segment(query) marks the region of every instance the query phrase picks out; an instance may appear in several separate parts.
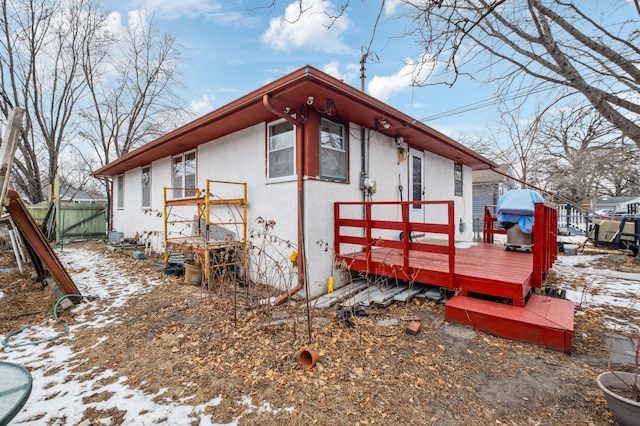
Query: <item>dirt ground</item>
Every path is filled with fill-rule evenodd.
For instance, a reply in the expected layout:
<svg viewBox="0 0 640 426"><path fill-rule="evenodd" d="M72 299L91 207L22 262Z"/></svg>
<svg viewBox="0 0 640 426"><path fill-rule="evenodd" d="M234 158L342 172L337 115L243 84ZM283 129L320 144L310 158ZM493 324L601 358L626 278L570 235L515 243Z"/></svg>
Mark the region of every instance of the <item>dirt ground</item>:
<svg viewBox="0 0 640 426"><path fill-rule="evenodd" d="M259 306L244 290L234 299L229 288L206 289L184 284L182 279L166 275L154 261L139 261L134 267L139 275L163 277L165 283L151 292L133 297L118 311L119 321L105 328L79 327L74 334L74 347L87 361L80 366L91 375L110 368L127 377L128 385L152 395L164 388L168 390L162 397L178 401L192 395L188 403L202 404L222 395L222 403L209 409L214 422L225 423L241 417L239 424L279 425L416 425L420 424L603 425L614 424L595 379L607 366L605 314L601 311L577 307L572 355L568 355L443 322L443 306L432 301L414 300L409 303L397 303L385 309L372 309L367 317L353 317L354 329L337 322L335 310L307 310L303 301L277 307ZM7 272L0 274L0 288L5 294L0 312L0 334L6 334L22 326L49 317L55 300L50 291L30 279L27 273ZM615 252L594 267L640 272L638 259ZM320 352L320 360L311 371L301 369L297 356L304 347ZM131 254L125 253L110 254L113 266L131 269ZM406 320L418 316L422 326L417 336L406 333ZM94 409L85 411L84 419L118 418L117 413L104 413ZM104 243L83 243L83 248L104 251ZM549 285L569 284L555 274L551 274ZM256 407L248 411L242 399L248 396ZM74 325L74 313L63 312L63 319ZM270 322L301 318L275 326ZM109 339L97 347L95 343L106 335ZM96 393L86 398L109 398ZM4 265L12 263L10 258L4 255ZM311 336L306 322L311 317Z"/></svg>

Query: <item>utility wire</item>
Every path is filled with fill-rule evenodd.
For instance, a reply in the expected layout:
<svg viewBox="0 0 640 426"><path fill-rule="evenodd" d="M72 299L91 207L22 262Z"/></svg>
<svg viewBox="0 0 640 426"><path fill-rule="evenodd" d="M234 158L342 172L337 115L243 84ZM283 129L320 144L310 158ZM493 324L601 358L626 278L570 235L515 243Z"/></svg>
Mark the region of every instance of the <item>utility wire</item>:
<svg viewBox="0 0 640 426"><path fill-rule="evenodd" d="M524 89L519 89L513 92L513 95L504 97L502 96L497 96L479 101L460 107L449 110L420 119L417 121L426 122L448 117L472 111L487 108L495 104L496 100L503 98L505 101L512 100L550 90L553 88L551 87L544 87L524 93L520 92Z"/></svg>
<svg viewBox="0 0 640 426"><path fill-rule="evenodd" d="M531 85L513 90L508 92L504 95L497 95L490 98L459 107L426 117L418 120L420 122L426 122L448 117L476 110L487 108L495 104L497 100L502 98L506 101L512 100L554 89L556 85L551 85L547 87L538 87L540 83L532 83ZM597 74L596 72L592 72L585 75L584 78L588 78Z"/></svg>

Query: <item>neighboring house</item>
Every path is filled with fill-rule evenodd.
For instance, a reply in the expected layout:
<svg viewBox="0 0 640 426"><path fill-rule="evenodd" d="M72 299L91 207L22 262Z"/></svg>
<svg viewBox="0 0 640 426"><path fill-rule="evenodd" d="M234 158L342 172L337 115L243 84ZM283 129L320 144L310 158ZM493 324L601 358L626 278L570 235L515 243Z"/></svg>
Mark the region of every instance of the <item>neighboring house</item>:
<svg viewBox="0 0 640 426"><path fill-rule="evenodd" d="M96 193L89 192L72 188L62 188L60 196L61 196L61 201L69 202L79 204L91 204L106 203L108 198L105 195Z"/></svg>
<svg viewBox="0 0 640 426"><path fill-rule="evenodd" d="M479 223L482 227L482 220L484 216L484 210L486 205L496 205L500 197L507 191L518 188L517 181L506 176L514 176L512 167L506 164L501 164L495 169L500 173L497 173L492 170L474 170L472 187L473 197L473 214L474 224ZM481 227L478 231L482 231Z"/></svg>
<svg viewBox="0 0 640 426"><path fill-rule="evenodd" d="M593 210L596 212L601 212L606 210L613 212L627 211L627 205L639 202L638 201L638 197L629 196L613 197L607 196L597 197L597 204Z"/></svg>
<svg viewBox="0 0 640 426"><path fill-rule="evenodd" d="M60 197L61 201L66 202L78 204L86 204L107 203L107 199L106 195L93 192L90 192L74 188L68 187L63 187L60 191ZM43 188L43 194L45 198L49 198L49 193L48 188Z"/></svg>
<svg viewBox="0 0 640 426"><path fill-rule="evenodd" d="M298 279L301 283L306 269L311 297L325 293L333 262L331 251L334 233L333 208L336 201L378 201L453 200L455 204L455 221L466 226L456 227L456 239L471 241L472 201L472 171L497 167L495 163L424 124L343 82L312 67L306 66L264 86L96 170L92 176L113 181L113 229L124 233L126 237L164 230L162 215L148 212L163 212L165 188L204 188L208 179L247 183L248 221L249 228L259 228L258 218L276 221L272 232L281 239L290 241L304 256L298 256ZM425 221L425 211L420 204L411 209L411 221ZM179 189L166 192L171 197L185 197L193 194ZM161 249L162 241L155 241L155 249ZM184 215L193 218L194 209ZM400 219L399 210L393 219ZM336 288L341 284L336 276Z"/></svg>

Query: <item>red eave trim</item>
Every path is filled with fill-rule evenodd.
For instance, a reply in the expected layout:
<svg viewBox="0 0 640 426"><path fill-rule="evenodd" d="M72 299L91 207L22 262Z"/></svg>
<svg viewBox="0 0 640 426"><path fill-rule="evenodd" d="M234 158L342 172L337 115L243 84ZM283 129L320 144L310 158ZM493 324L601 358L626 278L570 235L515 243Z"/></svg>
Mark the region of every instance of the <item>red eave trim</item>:
<svg viewBox="0 0 640 426"><path fill-rule="evenodd" d="M104 166L94 171L91 175L95 177L106 177L121 173L133 167L125 165L130 162L140 166L140 157L169 144L176 140L222 120L245 109L263 104L264 94L275 98L279 93L295 89L299 84L314 83L331 91L354 100L375 113L413 128L420 133L443 143L467 156L477 160L476 164L468 164L475 170L485 168L495 168L497 165L475 152L465 147L447 136L355 88L313 67L307 65L232 102L173 131L135 150L124 155ZM165 156L165 155L148 155L152 162ZM353 122L354 124L369 127L374 123L365 122Z"/></svg>

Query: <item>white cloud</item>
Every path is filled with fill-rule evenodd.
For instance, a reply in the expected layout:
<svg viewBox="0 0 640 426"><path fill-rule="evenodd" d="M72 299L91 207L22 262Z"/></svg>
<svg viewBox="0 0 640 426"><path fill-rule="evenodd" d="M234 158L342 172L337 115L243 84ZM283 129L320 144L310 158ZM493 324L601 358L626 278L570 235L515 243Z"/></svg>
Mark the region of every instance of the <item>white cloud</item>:
<svg viewBox="0 0 640 426"><path fill-rule="evenodd" d="M368 84L368 92L370 95L383 101L388 99L395 94L407 91L411 86L414 80L413 75L413 65L409 64L404 66L396 73L390 76L374 76Z"/></svg>
<svg viewBox="0 0 640 426"><path fill-rule="evenodd" d="M339 19L332 21L330 16L338 13L331 1L323 0L302 0L302 5L297 1L290 4L286 9L283 16L272 19L269 23L269 27L262 36L262 41L271 48L283 51L304 48L327 53L349 53L353 50L343 42L342 35L352 27L352 22L345 12Z"/></svg>
<svg viewBox="0 0 640 426"><path fill-rule="evenodd" d="M207 13L217 12L223 7L216 2L209 0L182 0L178 1L154 0L135 0L132 4L136 7L167 18L191 17Z"/></svg>
<svg viewBox="0 0 640 426"><path fill-rule="evenodd" d="M135 0L132 4L132 6L166 19L174 19L203 17L210 21L223 24L245 25L254 19L246 14L231 9L230 7L217 0L182 0L178 1L156 0Z"/></svg>
<svg viewBox="0 0 640 426"><path fill-rule="evenodd" d="M347 64L342 72L340 69L340 65L338 61L331 61L323 66L322 69L324 72L334 77L347 83L352 84L356 81L359 75L359 64Z"/></svg>
<svg viewBox="0 0 640 426"><path fill-rule="evenodd" d="M197 116L201 116L213 110L213 106L212 103L215 102L215 96L211 96L207 94L203 94L200 99L196 99L191 101L189 105L189 111L194 113Z"/></svg>
<svg viewBox="0 0 640 426"><path fill-rule="evenodd" d="M403 1L401 0L387 0L384 6L385 14L388 16L394 15L397 9L402 5Z"/></svg>
<svg viewBox="0 0 640 426"><path fill-rule="evenodd" d="M369 83L367 93L383 101L387 100L392 96L401 92L405 92L410 90L418 83L424 83L435 68L436 64L425 57L422 62L416 62L410 59L408 59L405 65L396 73L390 76L374 76Z"/></svg>
<svg viewBox="0 0 640 426"><path fill-rule="evenodd" d="M146 17L146 12L138 10L133 10L128 12L128 26L130 30L134 33L139 33L137 32L144 33L146 30L148 25Z"/></svg>
<svg viewBox="0 0 640 426"><path fill-rule="evenodd" d="M116 12L111 12L108 16L105 23L105 29L108 33L113 34L119 34L123 29L121 17L120 13Z"/></svg>

